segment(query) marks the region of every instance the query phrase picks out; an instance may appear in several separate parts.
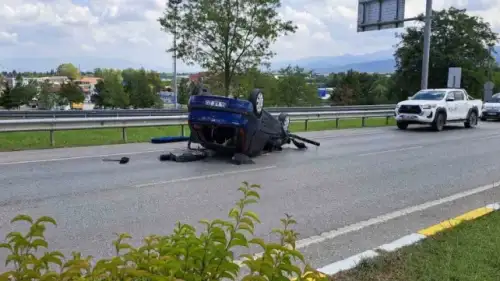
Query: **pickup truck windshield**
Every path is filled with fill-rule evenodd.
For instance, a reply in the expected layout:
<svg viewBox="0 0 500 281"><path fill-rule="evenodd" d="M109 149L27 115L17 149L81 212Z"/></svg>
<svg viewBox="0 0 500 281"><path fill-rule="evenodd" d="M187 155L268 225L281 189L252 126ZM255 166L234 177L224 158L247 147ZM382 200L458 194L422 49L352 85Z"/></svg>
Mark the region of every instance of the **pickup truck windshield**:
<svg viewBox="0 0 500 281"><path fill-rule="evenodd" d="M415 100L439 100L443 99L446 93L445 91L419 91L410 99Z"/></svg>

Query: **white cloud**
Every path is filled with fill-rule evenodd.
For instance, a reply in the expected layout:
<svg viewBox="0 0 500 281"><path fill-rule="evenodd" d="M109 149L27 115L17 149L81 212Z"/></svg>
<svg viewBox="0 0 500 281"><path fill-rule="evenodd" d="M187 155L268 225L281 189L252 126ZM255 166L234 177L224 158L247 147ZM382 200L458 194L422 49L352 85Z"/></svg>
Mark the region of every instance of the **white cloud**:
<svg viewBox="0 0 500 281"><path fill-rule="evenodd" d="M1 45L5 45L16 44L18 41L18 34L16 33L11 33L3 31L0 31L0 47Z"/></svg>
<svg viewBox="0 0 500 281"><path fill-rule="evenodd" d="M119 58L169 68L172 62L171 55L164 52L171 46L172 36L161 31L157 19L162 13L167 0L2 0L0 6L0 21L2 25L0 32L0 59L12 57L56 57L60 56L73 57L83 56L89 53L109 58ZM332 56L344 54L361 54L390 49L397 42L393 34L402 29L356 33L357 4L354 0L282 0L283 7L280 12L285 19L293 20L299 28L295 34L279 39L273 48L278 53L276 60L288 60L311 56ZM500 31L500 0L434 0L434 8L439 9L451 6L468 8L471 13L481 16L492 25L496 31ZM406 17L412 17L424 11L424 0L407 0L406 9ZM187 67L180 64L181 69Z"/></svg>

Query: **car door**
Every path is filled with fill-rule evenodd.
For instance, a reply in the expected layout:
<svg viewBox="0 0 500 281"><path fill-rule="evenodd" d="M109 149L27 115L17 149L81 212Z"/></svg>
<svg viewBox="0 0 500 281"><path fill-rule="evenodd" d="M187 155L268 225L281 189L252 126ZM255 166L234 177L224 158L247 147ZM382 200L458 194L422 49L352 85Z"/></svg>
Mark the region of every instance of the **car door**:
<svg viewBox="0 0 500 281"><path fill-rule="evenodd" d="M449 120L454 120L458 119L459 115L458 111L458 107L457 103L455 99L455 91L449 91L446 97L447 118Z"/></svg>
<svg viewBox="0 0 500 281"><path fill-rule="evenodd" d="M468 104L466 98L465 100L465 95L463 91L455 91L454 95L456 106L457 104L457 119L464 119L467 117L468 111Z"/></svg>

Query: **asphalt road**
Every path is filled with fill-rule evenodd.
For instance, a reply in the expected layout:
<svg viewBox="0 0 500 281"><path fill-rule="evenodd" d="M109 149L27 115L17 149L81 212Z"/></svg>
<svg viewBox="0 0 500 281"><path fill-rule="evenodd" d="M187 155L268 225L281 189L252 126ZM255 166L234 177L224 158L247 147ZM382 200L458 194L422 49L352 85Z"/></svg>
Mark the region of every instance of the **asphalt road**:
<svg viewBox="0 0 500 281"><path fill-rule="evenodd" d="M254 165L235 166L216 160L188 163L162 163L156 160L161 150L167 151L181 148L181 144L165 145L135 144L114 146L0 153L0 237L12 230L8 221L17 214L24 213L34 216L49 215L58 220L57 230L49 226L48 237L50 245L67 253L76 250L99 257L108 256L113 253L111 242L114 232L127 232L135 236L134 242L151 233L169 233L177 221L195 223L199 220L225 217L230 207L241 197L237 189L241 181L262 184L261 201L252 208L263 218L256 234L269 238L271 228L279 226L279 220L285 213L292 214L299 223L296 227L302 238L323 234L326 238L302 247L314 266L322 266L341 258L379 245L431 222L467 208L500 200L500 193L495 189L393 220L352 230L348 233L328 240L328 232L402 209L448 196L500 180L500 123L481 123L479 128L469 130L459 127L436 133L424 128L399 131L395 127L348 130L302 134L321 141L321 148L299 151L292 148L257 158ZM132 161L126 165L100 161L104 154L130 155ZM5 258L5 253L0 251L0 258Z"/></svg>

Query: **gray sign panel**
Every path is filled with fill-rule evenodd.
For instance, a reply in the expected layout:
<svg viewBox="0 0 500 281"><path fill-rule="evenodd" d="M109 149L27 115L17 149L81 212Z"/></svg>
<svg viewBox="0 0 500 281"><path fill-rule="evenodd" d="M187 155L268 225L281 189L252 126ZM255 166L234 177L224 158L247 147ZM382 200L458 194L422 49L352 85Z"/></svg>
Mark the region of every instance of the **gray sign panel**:
<svg viewBox="0 0 500 281"><path fill-rule="evenodd" d="M400 28L404 27L405 5L405 0L358 0L358 32L362 32L385 29Z"/></svg>

